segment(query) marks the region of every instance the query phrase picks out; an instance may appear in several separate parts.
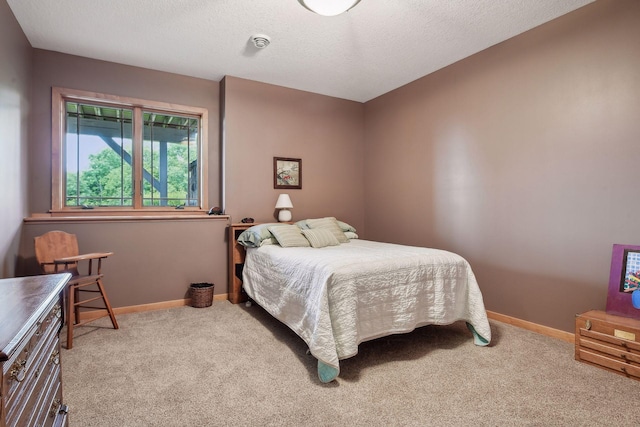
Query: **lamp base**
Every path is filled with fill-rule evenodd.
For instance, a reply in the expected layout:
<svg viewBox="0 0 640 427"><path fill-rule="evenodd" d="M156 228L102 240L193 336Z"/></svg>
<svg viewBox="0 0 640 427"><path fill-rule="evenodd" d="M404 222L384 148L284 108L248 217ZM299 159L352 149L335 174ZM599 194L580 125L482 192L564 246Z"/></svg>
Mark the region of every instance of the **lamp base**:
<svg viewBox="0 0 640 427"><path fill-rule="evenodd" d="M287 209L281 209L279 212L278 217L278 221L281 222L287 222L291 221L292 217L291 211L290 211Z"/></svg>

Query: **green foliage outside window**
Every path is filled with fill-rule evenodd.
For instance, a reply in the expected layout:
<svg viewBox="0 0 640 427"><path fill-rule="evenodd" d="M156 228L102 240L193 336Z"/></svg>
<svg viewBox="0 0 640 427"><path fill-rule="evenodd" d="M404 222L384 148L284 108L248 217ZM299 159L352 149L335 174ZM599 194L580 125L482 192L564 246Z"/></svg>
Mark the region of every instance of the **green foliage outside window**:
<svg viewBox="0 0 640 427"><path fill-rule="evenodd" d="M108 146L96 154L89 155L89 167L78 174L73 172L68 172L66 176L66 186L67 206L87 206L91 207L106 206L119 206L126 207L132 205L133 190L132 186L133 176L131 165L122 159L120 155ZM144 170L143 184L144 206L177 206L187 204L189 195L188 186L190 168L187 159L188 145L169 143L167 147L167 174L166 181L167 193L166 197L160 197L158 189L152 186L159 186L160 178L159 156L151 151L151 147L146 144L143 150L143 164L147 166ZM154 194L153 200L145 195Z"/></svg>

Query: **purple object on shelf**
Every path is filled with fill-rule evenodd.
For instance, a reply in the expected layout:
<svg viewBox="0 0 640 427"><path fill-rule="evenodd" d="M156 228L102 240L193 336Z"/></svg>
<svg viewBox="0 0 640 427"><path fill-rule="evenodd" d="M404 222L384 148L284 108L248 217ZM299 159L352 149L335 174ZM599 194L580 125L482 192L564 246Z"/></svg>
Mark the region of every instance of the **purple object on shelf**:
<svg viewBox="0 0 640 427"><path fill-rule="evenodd" d="M614 243L612 253L610 275L606 308L606 313L633 318L640 319L640 304L637 308L633 301L631 292L624 292L621 288L626 274L625 253L635 253L640 252L640 246L615 244ZM636 296L636 300L640 300L640 296Z"/></svg>

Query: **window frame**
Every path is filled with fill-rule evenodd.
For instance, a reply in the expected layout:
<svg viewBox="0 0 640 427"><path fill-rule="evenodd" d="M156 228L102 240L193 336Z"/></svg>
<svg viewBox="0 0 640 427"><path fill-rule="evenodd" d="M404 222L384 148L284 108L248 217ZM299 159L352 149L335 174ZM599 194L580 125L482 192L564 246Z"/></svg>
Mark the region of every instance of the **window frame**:
<svg viewBox="0 0 640 427"><path fill-rule="evenodd" d="M100 93L52 86L52 133L51 208L50 213L64 215L143 215L168 213L172 215L180 215L207 212L208 206L208 110L204 108ZM66 126L66 105L68 101L94 104L120 108L129 108L133 110L132 166L134 175L133 180L133 207L97 207L90 209L84 209L79 206L65 206L65 190L66 160L64 154L64 146ZM143 206L142 193L143 167L142 163L143 131L143 110L167 114L198 116L200 121L198 158L199 162L198 187L200 206L184 206L178 209L174 207Z"/></svg>

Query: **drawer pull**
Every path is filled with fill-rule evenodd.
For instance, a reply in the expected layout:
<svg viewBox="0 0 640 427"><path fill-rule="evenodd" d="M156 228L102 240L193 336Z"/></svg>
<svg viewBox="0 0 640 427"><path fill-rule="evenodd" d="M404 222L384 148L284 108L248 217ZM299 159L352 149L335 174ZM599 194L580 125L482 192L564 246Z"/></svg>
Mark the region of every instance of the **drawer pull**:
<svg viewBox="0 0 640 427"><path fill-rule="evenodd" d="M58 412L62 405L60 399L56 398L53 402L49 412L49 416L52 418L54 418Z"/></svg>
<svg viewBox="0 0 640 427"><path fill-rule="evenodd" d="M68 406L64 404L61 403L60 399L56 398L52 404L52 405L49 412L49 416L52 418L56 417L57 414L68 414Z"/></svg>
<svg viewBox="0 0 640 427"><path fill-rule="evenodd" d="M592 326L591 321L592 320L587 319L585 325L585 329L590 330Z"/></svg>
<svg viewBox="0 0 640 427"><path fill-rule="evenodd" d="M17 382L21 382L25 379L26 375L26 359L21 359L16 361L13 365L9 375L11 380L16 380Z"/></svg>
<svg viewBox="0 0 640 427"><path fill-rule="evenodd" d="M42 332L41 330L42 326L42 322L38 322L37 325L36 330L34 334L36 336L40 336L41 332Z"/></svg>
<svg viewBox="0 0 640 427"><path fill-rule="evenodd" d="M54 350L51 355L50 358L49 362L54 365L59 365L60 361L59 352L58 350Z"/></svg>

